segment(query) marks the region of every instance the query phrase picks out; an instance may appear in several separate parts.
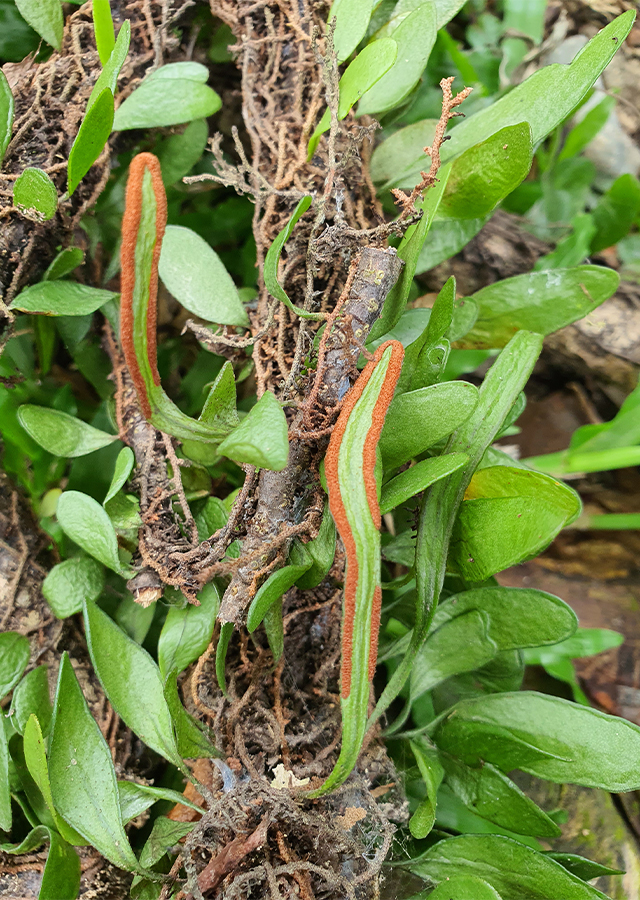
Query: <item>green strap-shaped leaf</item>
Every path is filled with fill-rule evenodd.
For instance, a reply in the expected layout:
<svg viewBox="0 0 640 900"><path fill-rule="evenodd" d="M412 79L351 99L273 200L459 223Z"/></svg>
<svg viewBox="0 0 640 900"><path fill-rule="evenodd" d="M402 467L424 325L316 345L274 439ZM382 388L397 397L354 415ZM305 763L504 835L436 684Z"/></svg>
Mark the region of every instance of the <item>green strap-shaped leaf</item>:
<svg viewBox="0 0 640 900"><path fill-rule="evenodd" d="M125 215L123 220L121 338L127 364L132 376L145 415L158 428L180 439L212 443L219 443L232 429L226 408L223 417L211 416L197 421L184 414L163 391L157 369L155 338L155 324L157 297L157 270L161 243L166 221L166 200L158 159L146 152L134 158L130 168Z"/></svg>
<svg viewBox="0 0 640 900"><path fill-rule="evenodd" d="M247 630L252 633L260 625L269 609L281 598L310 567L311 563L310 556L307 565L288 565L272 573L257 592L250 605L247 615Z"/></svg>
<svg viewBox="0 0 640 900"><path fill-rule="evenodd" d="M0 72L0 165L1 165L8 145L11 139L14 115L14 99L8 82L4 73Z"/></svg>
<svg viewBox="0 0 640 900"><path fill-rule="evenodd" d="M216 652L215 663L216 675L218 684L223 693L227 696L225 673L226 656L229 644L234 628L234 622L224 622L221 626Z"/></svg>
<svg viewBox="0 0 640 900"><path fill-rule="evenodd" d="M55 830L44 825L39 825L31 831L21 843L13 845L9 844L0 844L0 849L6 853L18 855L31 852L48 841L50 847L41 878L38 900L76 900L80 884L81 869L79 857L73 849Z"/></svg>
<svg viewBox="0 0 640 900"><path fill-rule="evenodd" d="M11 798L9 778L9 753L6 732L3 723L0 732L0 829L5 832L10 833L12 826L12 819Z"/></svg>
<svg viewBox="0 0 640 900"><path fill-rule="evenodd" d="M381 514L386 514L412 497L420 493L440 479L445 477L463 466L469 460L465 454L455 453L423 460L400 474L383 485L380 504Z"/></svg>
<svg viewBox="0 0 640 900"><path fill-rule="evenodd" d="M114 46L107 61L103 64L103 68L92 90L87 106L87 113L104 89L108 87L115 97L118 76L128 52L130 42L131 28L129 20L125 19L119 32Z"/></svg>
<svg viewBox="0 0 640 900"><path fill-rule="evenodd" d="M433 827L435 820L436 802L437 792L443 778L444 770L439 760L437 750L428 744L426 740L419 738L409 743L415 758L426 789L426 796L412 816L409 823L409 827L413 836L418 839L423 839L429 834Z"/></svg>
<svg viewBox="0 0 640 900"><path fill-rule="evenodd" d="M307 311L293 304L279 282L277 277L280 258L283 247L301 216L309 209L314 199L310 196L305 196L298 203L288 223L275 239L269 249L265 260L263 274L265 285L271 295L282 302L292 311L301 317L316 320L325 319L324 313L316 313Z"/></svg>
<svg viewBox="0 0 640 900"><path fill-rule="evenodd" d="M24 742L23 746L25 762L29 772L42 794L59 832L67 842L75 846L84 846L87 841L64 821L55 809L51 788L44 740L39 720L35 715L31 715L24 730Z"/></svg>
<svg viewBox="0 0 640 900"><path fill-rule="evenodd" d="M491 444L528 379L542 347L542 336L521 330L515 335L490 369L479 392L479 402L474 411L450 438L445 448L445 453L462 452L468 454L469 462L448 477L437 482L428 490L422 502L416 550L416 574L417 584L416 617L410 645L403 659L389 681L379 700L370 724L374 722L398 695L411 673L415 658L426 638L444 580L449 545L457 513L473 474L486 450Z"/></svg>
<svg viewBox="0 0 640 900"><path fill-rule="evenodd" d="M92 2L92 7L94 30L97 48L101 64L105 66L114 48L115 40L115 35L113 22L109 3Z"/></svg>
<svg viewBox="0 0 640 900"><path fill-rule="evenodd" d="M114 99L110 88L105 88L92 105L88 108L70 152L68 164L68 189L69 195L73 194L78 185L101 154L111 132L114 114Z"/></svg>
<svg viewBox="0 0 640 900"><path fill-rule="evenodd" d="M341 416L346 416L333 431L339 442L330 446L325 467L331 506L348 553L347 576L345 591L341 685L342 739L340 755L333 770L323 785L309 795L316 798L344 782L356 764L365 734L372 672L377 646L378 611L375 606L380 603L380 551L379 512L377 498L372 502L370 481L375 460L375 450L385 414L399 375L402 349L398 342L390 342L382 345L361 376L365 383L353 407L349 409L348 395ZM351 596L350 579L354 578L355 569L355 596ZM338 452L329 465L330 454ZM360 389L357 382L354 392Z"/></svg>

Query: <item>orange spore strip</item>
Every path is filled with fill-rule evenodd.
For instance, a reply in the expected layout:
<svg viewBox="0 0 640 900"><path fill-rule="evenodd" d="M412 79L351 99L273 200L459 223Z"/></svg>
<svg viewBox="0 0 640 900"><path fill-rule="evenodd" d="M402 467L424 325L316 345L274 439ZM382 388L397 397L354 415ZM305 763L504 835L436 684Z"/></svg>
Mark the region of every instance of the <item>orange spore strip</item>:
<svg viewBox="0 0 640 900"><path fill-rule="evenodd" d="M360 398L374 370L386 350L391 347L392 351L384 381L372 413L372 423L366 437L363 453L362 468L367 500L375 526L380 529L381 519L375 476L376 450L388 408L391 402L400 373L405 349L399 341L387 341L378 348L373 359L367 365L346 398L331 437L325 460L325 474L328 488L330 509L345 548L347 567L344 588L344 610L342 640L341 695L345 700L350 694L352 670L352 651L357 587L359 574L356 545L341 495L338 472L339 455L348 420L357 402ZM381 591L377 588L373 599L372 624L369 667L369 680L375 672L380 615Z"/></svg>
<svg viewBox="0 0 640 900"><path fill-rule="evenodd" d="M157 387L161 383L157 365L157 311L158 265L167 217L167 204L159 160L153 154L144 152L135 156L130 165L126 194L125 210L122 223L120 336L127 366L135 386L145 418L150 418L152 413L144 379L136 356L134 343L133 298L135 283L135 254L142 211L142 188L145 171L149 170L156 202L156 239L153 253L149 289L147 317L147 342L148 360L154 383Z"/></svg>

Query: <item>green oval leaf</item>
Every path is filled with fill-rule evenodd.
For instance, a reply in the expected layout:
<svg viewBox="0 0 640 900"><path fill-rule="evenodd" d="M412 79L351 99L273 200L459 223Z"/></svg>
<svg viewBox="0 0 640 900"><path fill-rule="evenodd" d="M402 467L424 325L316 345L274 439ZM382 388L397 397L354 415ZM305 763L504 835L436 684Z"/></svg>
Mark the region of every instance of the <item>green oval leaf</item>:
<svg viewBox="0 0 640 900"><path fill-rule="evenodd" d="M48 732L52 712L52 708L50 700L46 665L40 665L33 669L19 682L14 691L11 706L12 721L18 733L23 734L28 720L31 715L36 716L44 733Z"/></svg>
<svg viewBox="0 0 640 900"><path fill-rule="evenodd" d="M446 884L447 880L460 875L461 869L467 874L483 879L505 900L512 898L526 898L530 900L606 900L603 894L565 870L561 865L537 851L509 838L498 835L474 835L468 834L440 841L411 863L408 867L416 874L438 884Z"/></svg>
<svg viewBox="0 0 640 900"><path fill-rule="evenodd" d="M385 469L400 466L450 434L469 417L477 405L478 399L477 388L465 382L451 382L429 386L394 397L387 414L379 445Z"/></svg>
<svg viewBox="0 0 640 900"><path fill-rule="evenodd" d="M596 253L615 244L627 234L631 228L640 211L640 185L637 178L627 172L616 179L610 187L602 196L592 212L593 220L596 230L590 244L590 253Z"/></svg>
<svg viewBox="0 0 640 900"><path fill-rule="evenodd" d="M81 611L84 598L91 601L98 599L104 586L105 579L103 566L91 557L73 557L54 566L49 572L42 585L42 592L49 605L57 618L62 619Z"/></svg>
<svg viewBox="0 0 640 900"><path fill-rule="evenodd" d="M14 99L8 82L4 73L0 72L0 166L2 163L6 150L11 139L14 115Z"/></svg>
<svg viewBox="0 0 640 900"><path fill-rule="evenodd" d="M383 485L380 504L380 512L384 515L422 491L440 479L450 474L466 464L468 457L461 453L454 453L428 459L421 461Z"/></svg>
<svg viewBox="0 0 640 900"><path fill-rule="evenodd" d="M166 759L182 768L182 761L177 749L170 712L165 699L160 671L151 657L142 647L132 640L103 612L93 603L87 602L84 613L87 642L93 665L108 698L116 711L135 734L149 746ZM131 690L132 685L136 685L136 691Z"/></svg>
<svg viewBox="0 0 640 900"><path fill-rule="evenodd" d="M221 108L221 100L218 94L204 83L208 77L208 70L202 65L192 62L167 64L158 69L146 78L142 83L120 106L116 112L113 123L113 131L119 131L142 128L164 127L188 122L192 120L211 116Z"/></svg>
<svg viewBox="0 0 640 900"><path fill-rule="evenodd" d="M475 293L472 298L479 306L479 315L474 326L460 344L466 348L502 348L519 329L530 329L545 336L587 315L615 292L619 283L619 275L611 269L592 265L584 265L573 268L534 272L502 280Z"/></svg>
<svg viewBox="0 0 640 900"><path fill-rule="evenodd" d="M293 586L300 576L308 570L310 564L305 565L291 565L285 566L272 573L257 592L250 605L247 616L247 628L249 632L253 632L260 625L269 609L281 598L283 594Z"/></svg>
<svg viewBox="0 0 640 900"><path fill-rule="evenodd" d="M110 486L102 504L105 505L123 488L131 473L135 462L135 457L133 452L130 447L124 447L119 453L116 462L114 472Z"/></svg>
<svg viewBox="0 0 640 900"><path fill-rule="evenodd" d="M56 513L58 521L64 532L87 553L124 578L133 577L134 570L121 564L119 557L116 533L109 517L101 505L91 497L78 491L66 491L59 497Z"/></svg>
<svg viewBox="0 0 640 900"><path fill-rule="evenodd" d="M32 28L46 41L57 50L61 48L63 36L63 14L60 0L14 0L21 15Z"/></svg>
<svg viewBox="0 0 640 900"><path fill-rule="evenodd" d="M397 56L397 46L395 41L389 38L375 41L364 48L348 67L339 81L339 98L337 115L339 120L344 118L355 104L393 65ZM308 147L308 158L311 159L322 135L330 128L331 116L327 108L310 139Z"/></svg>
<svg viewBox="0 0 640 900"><path fill-rule="evenodd" d="M583 880L588 881L602 875L614 875L625 874L622 870L612 868L593 861L572 853L546 851L545 855L558 862L566 869L570 872Z"/></svg>
<svg viewBox="0 0 640 900"><path fill-rule="evenodd" d="M473 875L462 874L449 877L433 891L429 895L429 900L502 900L499 894L493 889L489 883Z"/></svg>
<svg viewBox="0 0 640 900"><path fill-rule="evenodd" d="M172 134L159 143L155 152L161 164L163 182L166 186L176 183L189 172L202 155L206 147L208 138L208 126L205 119L197 119L190 123L181 134Z"/></svg>
<svg viewBox="0 0 640 900"><path fill-rule="evenodd" d="M208 583L198 594L199 606L188 604L184 608L170 607L158 641L158 664L163 679L174 669L178 675L205 652L211 640L220 603L219 592L213 583Z"/></svg>
<svg viewBox="0 0 640 900"><path fill-rule="evenodd" d="M411 698L414 700L435 686L453 675L471 671L480 668L491 660L497 654L499 649L489 632L487 615L476 609L457 617L430 634L418 655L413 666L411 676Z"/></svg>
<svg viewBox="0 0 640 900"><path fill-rule="evenodd" d="M375 183L380 184L387 189L392 186L398 186L409 190L421 180L420 170L424 169L427 158L423 148L432 144L438 119L424 119L400 129L384 139L375 149L372 155L370 166L371 176Z"/></svg>
<svg viewBox="0 0 640 900"><path fill-rule="evenodd" d="M107 142L112 129L114 114L114 106L113 95L110 88L105 88L102 92L88 108L70 152L68 163L68 189L69 195L73 194L78 185L98 158Z"/></svg>
<svg viewBox="0 0 640 900"><path fill-rule="evenodd" d="M640 784L640 728L630 722L560 698L529 692L491 694L477 699L462 700L455 705L455 712L440 721L435 729L434 738L438 746L472 764L481 758L500 767L519 768L552 782L580 784L616 792L637 789ZM502 733L510 734L547 754L542 758L519 758L512 753L507 762L503 757L499 737Z"/></svg>
<svg viewBox="0 0 640 900"><path fill-rule="evenodd" d="M46 450L56 456L73 458L85 455L108 445L117 440L117 436L111 435L99 430L75 417L54 409L26 404L18 408L18 417L22 426L35 441Z"/></svg>
<svg viewBox="0 0 640 900"><path fill-rule="evenodd" d="M238 426L222 442L218 449L219 454L225 456L239 463L247 463L262 468L280 471L286 467L288 456L288 430L285 415L274 394L267 390Z"/></svg>
<svg viewBox="0 0 640 900"><path fill-rule="evenodd" d="M562 529L579 515L581 508L580 499L576 492L565 484L538 472L509 466L493 466L475 472L460 509L454 527L450 548L450 561L467 580L479 582L504 569L537 555Z"/></svg>
<svg viewBox="0 0 640 900"><path fill-rule="evenodd" d="M313 588L319 585L326 576L332 566L335 555L336 543L336 530L334 521L327 504L324 509L323 516L317 538L303 545L304 553L311 558L312 562L310 567L299 577L296 583L303 590ZM290 558L294 562L299 562L294 556L292 547Z"/></svg>
<svg viewBox="0 0 640 900"><path fill-rule="evenodd" d="M501 827L520 834L551 838L560 837L561 831L557 824L547 815L502 772L488 762L483 762L479 767L471 767L449 754L441 753L440 758L446 773L445 780L456 795L472 812Z"/></svg>
<svg viewBox="0 0 640 900"><path fill-rule="evenodd" d="M49 755L49 771L53 801L57 811L69 824L104 856L117 866L132 871L139 870L138 862L130 846L121 822L117 783L110 750L98 726L90 712L66 652L61 659L51 732Z"/></svg>
<svg viewBox="0 0 640 900"><path fill-rule="evenodd" d="M312 196L305 196L298 203L285 227L280 232L269 248L264 264L263 273L265 285L271 295L282 302L295 313L303 318L319 320L324 317L322 313L309 312L293 304L284 290L278 280L278 267L282 250L301 216L308 210L312 203Z"/></svg>
<svg viewBox="0 0 640 900"><path fill-rule="evenodd" d="M356 48L366 34L372 12L372 0L334 0L327 21L329 25L336 16L336 26L334 34L334 45L338 64L344 62Z"/></svg>
<svg viewBox="0 0 640 900"><path fill-rule="evenodd" d="M552 645L571 637L576 629L578 620L572 609L562 600L548 593L534 589L500 587L496 586L470 590L454 595L439 605L433 618L432 628L438 628L446 622L473 609L480 610L489 616L488 633L501 650L507 650Z"/></svg>
<svg viewBox="0 0 640 900"><path fill-rule="evenodd" d="M357 116L381 114L398 106L409 94L418 82L430 56L437 35L437 23L435 4L427 0L408 14L398 16L402 21L394 28L394 18L389 24L389 28L385 33L397 43L397 58L390 70L371 88L362 97L357 110Z"/></svg>
<svg viewBox="0 0 640 900"><path fill-rule="evenodd" d="M530 170L533 156L532 132L528 121L504 127L487 139L472 147L455 160L439 209L440 215L466 219L473 219L485 216L526 178Z"/></svg>
<svg viewBox="0 0 640 900"><path fill-rule="evenodd" d="M18 683L29 660L30 650L29 638L12 631L0 633L0 699L4 698Z"/></svg>
<svg viewBox="0 0 640 900"><path fill-rule="evenodd" d="M432 223L429 233L429 239L421 247L416 264L415 274L419 274L433 268L441 262L455 255L481 230L487 220L486 216L475 219L453 219L447 218L437 219Z"/></svg>
<svg viewBox="0 0 640 900"><path fill-rule="evenodd" d="M191 229L179 226L167 226L162 243L159 265L159 275L170 293L190 312L207 321L219 324L248 326L249 320L234 283L217 254L204 239Z"/></svg>
<svg viewBox="0 0 640 900"><path fill-rule="evenodd" d="M27 167L14 182L13 201L15 205L24 216L37 222L43 222L52 218L56 214L58 203L58 196L55 186L47 174L39 168Z"/></svg>
<svg viewBox="0 0 640 900"><path fill-rule="evenodd" d="M117 297L116 293L72 282L62 281L46 281L28 287L17 296L11 308L30 313L40 313L53 316L82 316L93 312L109 301Z"/></svg>
<svg viewBox="0 0 640 900"><path fill-rule="evenodd" d="M53 281L63 277L72 272L84 262L84 253L82 249L78 247L69 247L59 252L56 256L43 275L43 281Z"/></svg>
<svg viewBox="0 0 640 900"><path fill-rule="evenodd" d="M201 813L202 808L191 802L181 793L170 789L120 780L118 786L119 799L122 819L125 825L130 821L135 818L159 800L167 800L174 804L179 803Z"/></svg>
<svg viewBox="0 0 640 900"><path fill-rule="evenodd" d="M580 658L594 655L619 646L625 641L624 635L608 629L592 628L578 628L575 634L548 647L533 646L525 652L525 663L543 665L552 664L560 660Z"/></svg>

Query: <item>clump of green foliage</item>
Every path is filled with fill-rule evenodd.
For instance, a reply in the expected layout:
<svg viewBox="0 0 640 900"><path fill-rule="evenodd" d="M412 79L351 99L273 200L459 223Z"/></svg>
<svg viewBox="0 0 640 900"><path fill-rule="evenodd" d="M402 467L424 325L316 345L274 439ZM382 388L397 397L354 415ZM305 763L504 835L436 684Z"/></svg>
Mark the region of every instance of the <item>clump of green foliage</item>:
<svg viewBox="0 0 640 900"><path fill-rule="evenodd" d="M364 113L380 117L384 128L370 168L385 204L391 189L413 190L437 127L434 84L454 72L476 88L476 100L442 146L437 182L416 205L423 216L409 227L397 246L404 268L368 338L369 351L392 338L405 347L405 361L379 444L380 505L395 527L382 533L382 614L378 678L386 675L370 725L385 713L387 745L404 779L411 809L409 856L398 863L425 880L419 898L438 900L597 900L604 896L587 882L607 869L585 859L541 852L539 840L559 836L558 824L519 789L507 774L517 768L544 779L623 791L640 788L640 727L557 697L521 690L525 660L571 680L567 661L595 645L564 601L541 591L500 587L496 574L541 552L582 511L579 495L553 475L604 467L602 454L633 448L621 464L636 463L636 391L611 424L580 429L564 456L517 462L493 445L522 413L526 384L546 335L587 315L617 290L617 273L582 260L630 232L640 207L636 182L623 175L585 209L593 174L579 154L610 107L608 99L568 132L567 123L630 30L634 13L622 14L591 40L569 66L547 66L511 89L505 80L523 58L527 43L501 34L508 27L540 40L544 2L524 22L514 19L517 4L505 3L505 21L485 13L467 28L464 50L444 27L463 5L455 0L369 4L368 0L335 0L335 48L343 70L337 119ZM163 605L140 606L127 588L138 548L140 498L129 485L137 460L116 434L112 383L97 321L119 328L119 294L103 287L116 274L125 177L132 155L125 152L86 227L93 252L99 241L108 257L103 285L89 285L73 279L84 253L75 246L62 248L42 277L15 297L16 328L0 360L4 468L26 491L62 559L44 581L43 594L58 619L82 613L92 666L113 707L128 727L176 773L190 774L184 760L217 755L207 732L183 709L176 680L207 649L214 634L225 580L214 579L199 590L197 607L178 591L166 590ZM29 640L16 632L0 634L0 696L13 696L0 730L0 849L18 855L50 842L40 900L76 897L81 869L75 847L90 844L114 864L135 874L132 897L159 898L172 847L194 827L158 816L142 848L125 826L159 801L186 802L176 791L118 779L107 744L90 712L68 656L62 659L52 705L44 665L28 671ZM68 161L68 197L87 174L112 132L142 129L160 164L168 202L168 222L159 263L159 278L184 308L208 322L242 329L256 288L250 202L243 197L196 195L186 203L181 178L202 167L210 117L221 107L204 66L193 62L162 65L114 111L117 78L130 42L126 23L115 36L110 19L96 2L96 40L103 66ZM288 442L285 414L274 393L235 399L251 365L234 366L201 347L191 359L177 338L157 347L160 376L189 368L167 393L153 381L147 342L148 270L133 301L139 303L132 344L146 386L152 424L182 441L182 454L195 464L183 472L184 495L201 541L225 526L243 477L237 463L278 471L286 465ZM538 230L563 228L557 247L535 271L491 285L460 301L450 278L430 310L407 308L415 277L461 250L499 206L528 217ZM319 534L311 544L293 543L287 562L262 585L249 612L249 631L265 626L275 659L282 654L282 596L291 586L313 590L334 561L335 529L326 511ZM28 167L15 182L14 203L35 223L52 218L61 200L45 172ZM18 10L45 40L59 47L63 24L59 0L19 0ZM297 311L278 280L279 253L314 198L303 199L265 260L263 277L273 297ZM139 260L149 269L157 205L143 181ZM77 397L51 368L58 352L70 361L100 401ZM12 130L12 91L1 76L0 148L6 149ZM479 390L456 377L495 356ZM217 670L223 687L228 622L219 635ZM310 138L310 156L331 126L328 113ZM219 58L219 38L211 31L211 58ZM602 648L619 640L607 633L596 636ZM179 124L184 131L168 135L152 130ZM368 686L366 671L353 674Z"/></svg>

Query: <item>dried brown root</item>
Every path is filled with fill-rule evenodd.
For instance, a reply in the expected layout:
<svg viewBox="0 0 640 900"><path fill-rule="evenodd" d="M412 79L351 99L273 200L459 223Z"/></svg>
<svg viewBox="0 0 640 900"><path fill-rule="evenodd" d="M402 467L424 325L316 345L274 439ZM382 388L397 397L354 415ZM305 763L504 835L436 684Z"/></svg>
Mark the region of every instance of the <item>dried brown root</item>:
<svg viewBox="0 0 640 900"><path fill-rule="evenodd" d="M437 174L441 166L440 151L442 144L446 139L445 132L449 120L464 114L453 110L458 106L469 96L473 89L467 86L454 97L451 88L455 77L448 77L441 80L440 84L443 94L443 98L441 115L436 127L433 144L424 148L424 152L430 157L431 161L429 172L421 172L422 180L408 195L400 189L393 189L391 192L402 209L401 219L411 214L415 211L416 202L426 191L437 182Z"/></svg>

